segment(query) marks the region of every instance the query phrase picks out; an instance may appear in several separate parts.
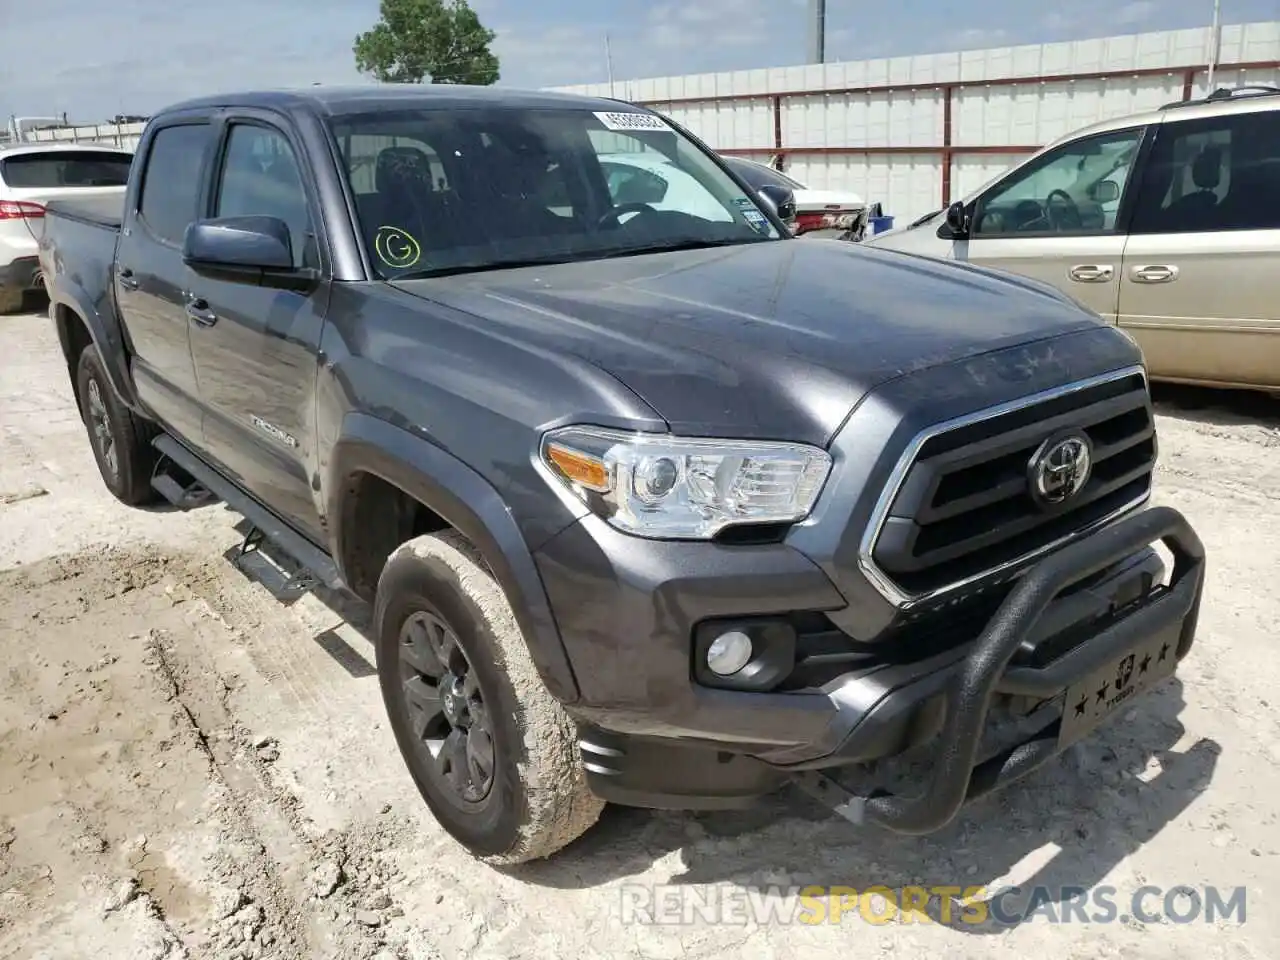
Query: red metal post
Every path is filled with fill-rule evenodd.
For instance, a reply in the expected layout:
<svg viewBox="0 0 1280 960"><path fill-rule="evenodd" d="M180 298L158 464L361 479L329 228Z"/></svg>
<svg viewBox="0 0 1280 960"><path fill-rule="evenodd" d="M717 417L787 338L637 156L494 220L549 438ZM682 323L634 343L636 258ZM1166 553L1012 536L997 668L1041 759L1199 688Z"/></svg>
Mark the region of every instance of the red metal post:
<svg viewBox="0 0 1280 960"><path fill-rule="evenodd" d="M785 161L782 149L782 126L781 95L774 95L772 101L774 136L774 147L777 154L775 162L779 171L785 170Z"/></svg>
<svg viewBox="0 0 1280 960"><path fill-rule="evenodd" d="M942 201L943 208L951 203L951 189L953 152L952 117L953 85L945 85L943 89L943 146L941 155Z"/></svg>
<svg viewBox="0 0 1280 960"><path fill-rule="evenodd" d="M1194 68L1190 68L1184 73L1183 94L1183 100L1189 100L1193 97L1194 83L1197 70Z"/></svg>

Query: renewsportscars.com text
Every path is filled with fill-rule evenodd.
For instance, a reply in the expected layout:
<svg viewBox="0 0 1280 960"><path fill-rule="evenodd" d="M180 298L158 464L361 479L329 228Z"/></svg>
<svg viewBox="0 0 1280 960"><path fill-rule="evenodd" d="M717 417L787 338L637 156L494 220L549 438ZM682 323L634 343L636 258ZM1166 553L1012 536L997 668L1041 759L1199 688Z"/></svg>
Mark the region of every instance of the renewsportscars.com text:
<svg viewBox="0 0 1280 960"><path fill-rule="evenodd" d="M724 886L702 887L624 884L620 889L622 922L645 925L720 924L796 924L815 925L848 921L876 924L901 923L939 923L947 925L1014 925L1037 922L1053 924L1164 923L1245 923L1248 897L1244 887L1142 886L1127 892L1110 886L1082 887L1008 887L992 890L979 886L872 886L860 889L840 886L770 887L761 890Z"/></svg>

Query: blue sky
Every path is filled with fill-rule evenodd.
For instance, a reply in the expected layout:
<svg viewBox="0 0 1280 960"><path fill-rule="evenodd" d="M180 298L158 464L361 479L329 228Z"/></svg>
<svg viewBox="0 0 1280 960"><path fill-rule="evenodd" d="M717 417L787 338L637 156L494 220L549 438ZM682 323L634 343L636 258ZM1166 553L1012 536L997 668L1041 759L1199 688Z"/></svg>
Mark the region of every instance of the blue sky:
<svg viewBox="0 0 1280 960"><path fill-rule="evenodd" d="M146 113L175 100L220 90L359 81L351 52L352 38L378 20L376 0L41 0L0 0L0 116L68 114L86 122L121 113ZM606 80L604 34L610 33L616 78L621 79L802 63L805 59L805 0L471 0L486 24L497 32L503 85L535 87ZM1212 0L1076 0L1054 3L996 0L962 4L951 0L828 0L828 60L847 60L1079 38L1206 25L1211 19ZM1280 0L1222 0L1226 24L1280 17Z"/></svg>

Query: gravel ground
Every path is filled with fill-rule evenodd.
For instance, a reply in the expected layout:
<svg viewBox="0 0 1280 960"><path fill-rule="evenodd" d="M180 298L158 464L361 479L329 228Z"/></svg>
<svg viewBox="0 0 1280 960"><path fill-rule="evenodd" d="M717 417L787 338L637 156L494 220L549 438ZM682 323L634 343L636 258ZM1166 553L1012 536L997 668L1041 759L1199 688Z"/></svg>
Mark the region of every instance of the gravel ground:
<svg viewBox="0 0 1280 960"><path fill-rule="evenodd" d="M1280 733L1271 704L1280 674L1274 649L1280 563L1280 403L1202 391L1162 392L1158 500L1186 511L1211 551L1199 645L1178 676L1059 761L999 796L973 806L942 833L918 840L856 830L788 792L745 814L690 815L609 808L593 831L554 860L502 872L477 865L435 826L405 773L384 720L360 607L325 594L278 600L276 571L262 563L243 573L225 558L244 529L240 518L217 505L189 513L130 511L109 498L95 470L51 327L41 315L0 317L0 939L0 958L388 958L591 957L830 956L1259 958L1280 956L1280 920L1272 903L1280 886ZM870 923L852 906L840 922L809 907L793 923L741 917L742 897L807 884L853 887L1042 885L1116 891L1114 922L1051 924L1044 914L1062 906L1059 890L1039 916L1021 923ZM1247 920L1180 923L1118 919L1143 885L1247 888ZM628 908L661 897L691 897L689 923L641 924ZM719 902L727 912L715 923L700 909Z"/></svg>

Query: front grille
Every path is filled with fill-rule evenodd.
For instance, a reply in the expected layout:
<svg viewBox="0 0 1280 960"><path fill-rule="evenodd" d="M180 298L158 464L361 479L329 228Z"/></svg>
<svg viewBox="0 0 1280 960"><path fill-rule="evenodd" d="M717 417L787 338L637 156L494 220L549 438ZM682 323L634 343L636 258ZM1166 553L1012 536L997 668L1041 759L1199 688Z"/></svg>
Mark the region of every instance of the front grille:
<svg viewBox="0 0 1280 960"><path fill-rule="evenodd" d="M1144 375L1138 371L974 422L967 422L931 435L920 446L889 507L871 553L875 565L904 595L918 596L977 578L1079 533L1142 501L1149 495L1156 454L1154 420ZM1084 432L1092 443L1093 469L1086 486L1058 508L1045 508L1033 499L1027 466L1045 440L1064 431Z"/></svg>

